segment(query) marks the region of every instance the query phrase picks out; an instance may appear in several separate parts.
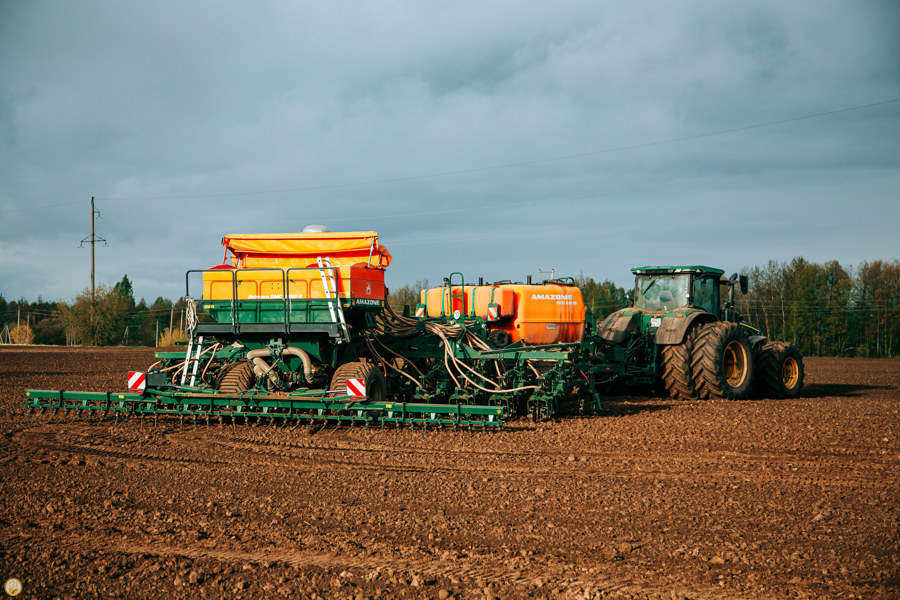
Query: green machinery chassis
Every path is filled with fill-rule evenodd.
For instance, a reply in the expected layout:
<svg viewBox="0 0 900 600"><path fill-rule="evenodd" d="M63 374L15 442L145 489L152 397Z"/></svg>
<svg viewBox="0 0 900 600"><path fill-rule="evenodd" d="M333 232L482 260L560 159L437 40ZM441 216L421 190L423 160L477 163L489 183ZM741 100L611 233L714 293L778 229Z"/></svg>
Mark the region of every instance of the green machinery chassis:
<svg viewBox="0 0 900 600"><path fill-rule="evenodd" d="M394 314L388 305L367 306L336 299L293 299L246 301L237 299L237 276L231 273L232 300L219 302L203 301L203 308L216 317L213 323L198 322L190 338L201 340L204 332L233 345L218 355L229 362L253 348L269 347L276 362L281 356L280 349L287 345L302 347L319 364L330 370L362 357L385 368L388 397L373 400L315 386L276 392L266 388L264 380L245 392L223 393L208 385L162 378L160 371L147 373L147 387L141 392L106 393L53 390L26 390L27 412L111 416L115 418L164 416L171 418L251 424L297 424L436 427L500 429L509 418L520 416L541 420L569 414L596 414L600 409L600 389L611 381L646 376L628 368L627 350L588 334L581 342L525 347L521 342L497 349L486 342L490 324L479 317L417 319ZM326 341L340 335L332 315L346 308L354 332L343 345ZM184 374L192 362L195 375L201 355L192 356L190 343L184 357ZM417 374L391 372L397 362L416 366ZM179 353L159 353L158 358L174 361ZM294 373L297 365L285 364ZM289 289L285 278L281 289Z"/></svg>

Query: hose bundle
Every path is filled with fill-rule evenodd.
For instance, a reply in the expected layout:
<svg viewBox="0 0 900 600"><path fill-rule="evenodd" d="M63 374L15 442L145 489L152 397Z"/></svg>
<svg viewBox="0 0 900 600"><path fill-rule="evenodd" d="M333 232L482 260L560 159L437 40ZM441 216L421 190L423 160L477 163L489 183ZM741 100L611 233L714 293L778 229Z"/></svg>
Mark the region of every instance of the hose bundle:
<svg viewBox="0 0 900 600"><path fill-rule="evenodd" d="M477 350L484 351L495 350L487 342L469 330L465 326L475 322L451 323L441 323L433 321L424 321L424 331L440 338L444 349L444 364L448 374L458 388L462 388L461 380L478 389L487 393L506 394L536 389L540 386L525 386L504 389L499 383L487 377L456 357L451 345L455 343L462 343ZM395 360L387 360L378 349L390 354L413 367L420 378L424 375L415 364L387 346L379 339L379 335L394 335L401 336L417 333L420 320L398 315L389 304L385 302L385 310L378 316L376 328L368 330L364 336L370 352L387 368L394 370L410 380L420 389L424 389L420 379L403 370L395 364ZM502 377L500 360L492 360L498 378ZM472 378L469 374L479 379L484 386Z"/></svg>

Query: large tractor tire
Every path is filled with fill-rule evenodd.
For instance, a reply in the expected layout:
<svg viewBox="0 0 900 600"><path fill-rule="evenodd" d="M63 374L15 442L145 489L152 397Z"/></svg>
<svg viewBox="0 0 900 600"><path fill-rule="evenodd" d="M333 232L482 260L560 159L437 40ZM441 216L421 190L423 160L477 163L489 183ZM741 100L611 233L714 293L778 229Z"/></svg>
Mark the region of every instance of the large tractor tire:
<svg viewBox="0 0 900 600"><path fill-rule="evenodd" d="M661 352L662 381L671 398L684 400L697 398L697 392L692 369L692 354L695 338L699 328L695 328L687 333L682 343L663 346Z"/></svg>
<svg viewBox="0 0 900 600"><path fill-rule="evenodd" d="M744 400L750 395L753 379L753 358L749 339L743 328L737 323L725 322L714 322L702 326L697 335L692 354L692 367L698 396L702 399L719 398L733 400Z"/></svg>
<svg viewBox="0 0 900 600"><path fill-rule="evenodd" d="M361 362L350 362L340 366L334 371L329 390L346 392L346 380L354 378L363 379L368 400L379 402L386 401L386 385L383 373L376 364Z"/></svg>
<svg viewBox="0 0 900 600"><path fill-rule="evenodd" d="M245 360L240 360L225 367L219 378L216 386L219 392L226 394L239 394L250 390L253 386L256 380L252 363Z"/></svg>
<svg viewBox="0 0 900 600"><path fill-rule="evenodd" d="M756 357L755 391L765 397L784 398L795 398L799 396L804 381L804 367L801 354L793 344L778 341L765 343L758 351Z"/></svg>

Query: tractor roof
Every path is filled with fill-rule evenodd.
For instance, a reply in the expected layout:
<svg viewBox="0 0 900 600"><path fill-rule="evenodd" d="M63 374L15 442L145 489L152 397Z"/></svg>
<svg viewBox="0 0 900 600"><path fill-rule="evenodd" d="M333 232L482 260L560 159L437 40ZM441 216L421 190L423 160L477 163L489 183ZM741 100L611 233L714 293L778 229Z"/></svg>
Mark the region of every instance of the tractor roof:
<svg viewBox="0 0 900 600"><path fill-rule="evenodd" d="M655 266L635 267L630 270L634 275L640 275L653 274L657 275L666 274L685 274L690 273L720 277L724 275L724 270L701 265L678 265L676 266Z"/></svg>

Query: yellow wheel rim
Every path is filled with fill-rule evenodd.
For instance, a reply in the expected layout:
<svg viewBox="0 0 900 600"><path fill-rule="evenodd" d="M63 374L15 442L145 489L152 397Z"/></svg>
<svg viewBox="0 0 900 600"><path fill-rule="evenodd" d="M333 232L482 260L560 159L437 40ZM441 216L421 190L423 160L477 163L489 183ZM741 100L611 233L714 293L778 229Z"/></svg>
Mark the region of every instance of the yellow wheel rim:
<svg viewBox="0 0 900 600"><path fill-rule="evenodd" d="M747 355L743 346L738 341L732 341L726 346L723 359L724 374L730 387L739 387L743 382L747 374Z"/></svg>
<svg viewBox="0 0 900 600"><path fill-rule="evenodd" d="M792 390L797 384L799 379L799 366L796 360L792 357L787 357L782 366L782 380L785 387Z"/></svg>

